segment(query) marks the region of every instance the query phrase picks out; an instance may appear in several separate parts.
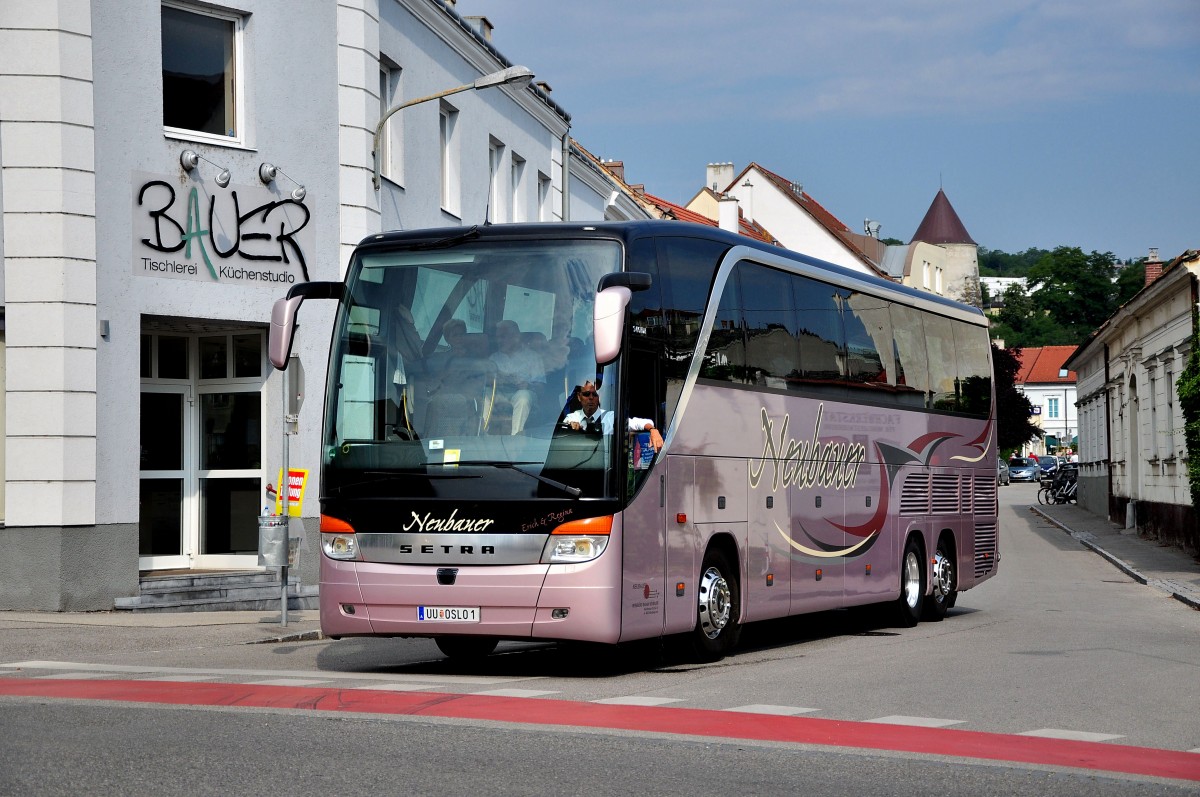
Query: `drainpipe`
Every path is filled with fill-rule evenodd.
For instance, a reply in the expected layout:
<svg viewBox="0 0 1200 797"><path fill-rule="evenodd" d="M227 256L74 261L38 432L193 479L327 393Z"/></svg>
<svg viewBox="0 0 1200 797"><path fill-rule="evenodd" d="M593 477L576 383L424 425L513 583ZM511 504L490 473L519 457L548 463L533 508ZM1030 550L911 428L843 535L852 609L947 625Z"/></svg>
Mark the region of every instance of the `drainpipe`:
<svg viewBox="0 0 1200 797"><path fill-rule="evenodd" d="M1104 409L1106 448L1104 461L1107 474L1106 513L1112 521L1112 507L1113 485L1112 460L1112 430L1111 403L1109 394L1110 372L1110 366L1109 345L1104 344Z"/></svg>
<svg viewBox="0 0 1200 797"><path fill-rule="evenodd" d="M569 132L570 127L568 123L567 129L564 133L562 143L562 222L570 221L569 180L570 138Z"/></svg>

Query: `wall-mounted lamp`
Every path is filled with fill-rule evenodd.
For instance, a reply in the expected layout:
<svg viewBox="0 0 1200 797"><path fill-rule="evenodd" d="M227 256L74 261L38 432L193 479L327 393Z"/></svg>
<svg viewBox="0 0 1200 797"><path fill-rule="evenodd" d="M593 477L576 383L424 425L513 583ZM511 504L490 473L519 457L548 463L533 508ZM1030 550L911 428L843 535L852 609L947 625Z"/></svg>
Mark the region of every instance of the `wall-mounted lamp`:
<svg viewBox="0 0 1200 797"><path fill-rule="evenodd" d="M306 188L289 176L276 166L267 162L263 162L259 168L259 175L260 179L263 183L268 185L274 181L280 175L286 178L297 186L291 192L291 196L294 201L299 202L303 201L306 195Z"/></svg>
<svg viewBox="0 0 1200 797"><path fill-rule="evenodd" d="M231 174L229 170L200 155L193 150L187 149L182 152L180 158L180 163L183 169L188 172L194 171L201 159L217 167L220 171L214 180L219 187L224 188L228 186L231 180Z"/></svg>

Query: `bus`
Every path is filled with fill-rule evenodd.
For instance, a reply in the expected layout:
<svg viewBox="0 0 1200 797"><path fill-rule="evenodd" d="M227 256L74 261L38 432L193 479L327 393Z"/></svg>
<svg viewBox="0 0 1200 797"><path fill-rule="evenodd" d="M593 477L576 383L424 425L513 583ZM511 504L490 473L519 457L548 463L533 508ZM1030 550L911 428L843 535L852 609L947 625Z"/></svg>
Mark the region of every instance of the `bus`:
<svg viewBox="0 0 1200 797"><path fill-rule="evenodd" d="M668 635L685 639L700 660L718 660L734 648L745 623L867 604L884 604L900 625L942 619L961 593L996 574L999 560L994 396L987 320L978 309L710 227L673 221L523 224L391 232L368 236L354 250L344 282L297 283L273 308L269 348L274 367L285 368L303 300L337 300L325 397L320 486L320 622L325 636L431 637L447 657L486 657L502 639L616 644ZM603 429L586 431L566 421L586 393L611 420Z"/></svg>

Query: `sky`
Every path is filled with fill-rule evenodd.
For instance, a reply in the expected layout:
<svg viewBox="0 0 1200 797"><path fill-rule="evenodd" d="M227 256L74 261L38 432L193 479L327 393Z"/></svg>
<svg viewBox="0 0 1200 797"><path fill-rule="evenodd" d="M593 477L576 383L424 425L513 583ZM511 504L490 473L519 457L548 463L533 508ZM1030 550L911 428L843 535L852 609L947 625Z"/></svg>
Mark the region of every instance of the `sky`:
<svg viewBox="0 0 1200 797"><path fill-rule="evenodd" d="M626 182L683 205L704 186L706 164L731 161L737 174L752 160L794 182L856 232L867 218L881 222L881 237L909 241L940 187L978 245L1008 252L1069 246L1138 259L1155 246L1164 261L1200 245L1200 0L688 0L599 0L457 0L460 15L485 15L495 26L492 43L512 63L527 66L552 87L552 98L572 116L572 136L597 157L624 161Z"/></svg>

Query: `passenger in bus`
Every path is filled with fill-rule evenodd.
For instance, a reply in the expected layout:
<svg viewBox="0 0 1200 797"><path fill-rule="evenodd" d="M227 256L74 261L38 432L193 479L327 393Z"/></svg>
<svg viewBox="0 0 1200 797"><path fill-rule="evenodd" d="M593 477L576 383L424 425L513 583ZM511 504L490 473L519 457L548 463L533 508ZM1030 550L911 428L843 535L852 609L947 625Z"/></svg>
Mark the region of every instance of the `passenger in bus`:
<svg viewBox="0 0 1200 797"><path fill-rule="evenodd" d="M490 360L480 354L462 319L451 319L442 326L442 335L449 347L431 355L427 360L428 381L426 395L425 422L421 431L425 434L446 435L479 434L482 419L486 415L485 407L492 391L494 368Z"/></svg>
<svg viewBox="0 0 1200 797"><path fill-rule="evenodd" d="M496 398L505 402L511 406L511 434L515 435L521 433L532 409L537 394L545 384L545 370L540 356L524 343L518 324L511 320L503 320L497 324L495 331L496 350L490 358L496 369Z"/></svg>
<svg viewBox="0 0 1200 797"><path fill-rule="evenodd" d="M607 434L612 434L614 430L614 413L610 410L600 410L600 401L597 386L589 380L584 382L577 394L582 408L567 414L562 421L563 425L577 431ZM630 417L626 423L628 433L648 432L656 453L662 448L663 440L652 419L636 417Z"/></svg>

